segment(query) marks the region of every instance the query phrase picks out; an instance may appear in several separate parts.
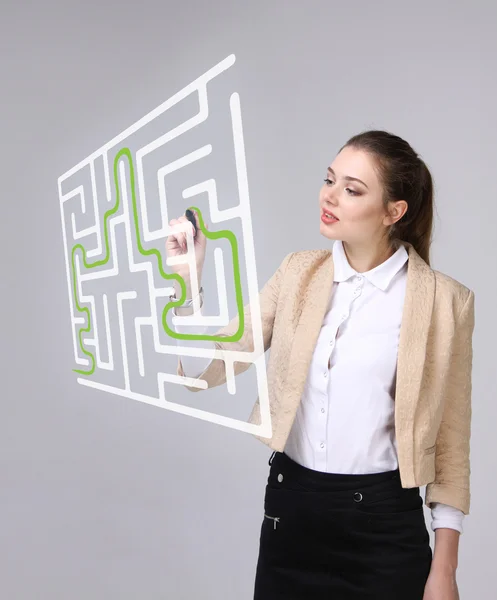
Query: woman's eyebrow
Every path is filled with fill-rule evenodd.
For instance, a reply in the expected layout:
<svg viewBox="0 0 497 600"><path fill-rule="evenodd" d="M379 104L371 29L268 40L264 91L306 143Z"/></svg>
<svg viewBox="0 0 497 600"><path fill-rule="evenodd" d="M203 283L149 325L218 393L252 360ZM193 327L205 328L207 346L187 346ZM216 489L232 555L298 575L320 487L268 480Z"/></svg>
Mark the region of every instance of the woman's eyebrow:
<svg viewBox="0 0 497 600"><path fill-rule="evenodd" d="M360 183L366 187L368 189L369 189L367 185L361 180L360 179L349 176L345 176L342 178L348 181L356 181ZM327 171L331 173L334 176L336 176L332 168L330 167L328 167Z"/></svg>

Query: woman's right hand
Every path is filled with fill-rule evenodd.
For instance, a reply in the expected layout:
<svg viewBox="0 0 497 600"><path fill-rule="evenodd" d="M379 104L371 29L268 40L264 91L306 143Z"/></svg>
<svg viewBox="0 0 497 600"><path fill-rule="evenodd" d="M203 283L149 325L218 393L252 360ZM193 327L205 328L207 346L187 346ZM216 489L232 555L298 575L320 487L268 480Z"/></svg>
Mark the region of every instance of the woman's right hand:
<svg viewBox="0 0 497 600"><path fill-rule="evenodd" d="M205 259L207 238L200 229L198 215L196 211L192 211L197 225L197 233L195 234L194 228L185 215L180 216L179 218L170 220L169 225L172 226L179 223L187 222L193 233L195 260L199 287L200 289L203 266ZM167 257L175 257L183 255L187 253L186 240L186 234L182 232L170 233L166 241L166 253ZM181 276L185 282L187 293L187 297L191 297L192 288L189 265L186 262L182 264L170 265L173 272ZM179 284L175 282L174 286L178 294L180 290ZM204 226L208 229L206 222Z"/></svg>

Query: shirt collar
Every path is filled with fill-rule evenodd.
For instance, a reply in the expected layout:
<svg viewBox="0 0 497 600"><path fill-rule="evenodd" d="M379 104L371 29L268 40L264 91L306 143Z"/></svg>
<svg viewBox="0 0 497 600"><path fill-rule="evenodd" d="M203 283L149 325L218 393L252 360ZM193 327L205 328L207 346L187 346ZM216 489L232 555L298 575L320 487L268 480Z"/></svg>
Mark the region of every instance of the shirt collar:
<svg viewBox="0 0 497 600"><path fill-rule="evenodd" d="M408 253L403 244L399 244L399 246L393 255L379 265L372 269L361 274L365 277L374 285L384 291L388 286L394 277L404 265L408 259ZM341 240L336 240L333 246L332 255L334 266L334 282L340 282L345 281L353 276L358 275L358 272L351 267L347 259Z"/></svg>

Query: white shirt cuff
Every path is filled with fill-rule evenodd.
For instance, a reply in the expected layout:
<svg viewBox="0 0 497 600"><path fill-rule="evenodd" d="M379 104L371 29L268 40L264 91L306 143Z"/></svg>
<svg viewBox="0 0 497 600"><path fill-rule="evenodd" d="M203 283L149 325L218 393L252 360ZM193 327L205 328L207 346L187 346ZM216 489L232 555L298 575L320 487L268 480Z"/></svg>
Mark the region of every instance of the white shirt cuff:
<svg viewBox="0 0 497 600"><path fill-rule="evenodd" d="M431 526L432 531L434 531L438 528L448 528L458 530L462 535L463 531L463 527L464 513L455 507L440 503L433 503L431 510L432 519Z"/></svg>

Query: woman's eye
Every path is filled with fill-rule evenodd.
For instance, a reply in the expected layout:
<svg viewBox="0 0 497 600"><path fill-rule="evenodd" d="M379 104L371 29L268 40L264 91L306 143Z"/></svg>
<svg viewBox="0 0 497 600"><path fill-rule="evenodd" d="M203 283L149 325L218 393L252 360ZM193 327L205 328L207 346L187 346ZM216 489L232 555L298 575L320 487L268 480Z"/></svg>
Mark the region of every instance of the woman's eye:
<svg viewBox="0 0 497 600"><path fill-rule="evenodd" d="M353 196L359 195L359 193L355 191L350 188L344 188L349 191L350 195L355 195ZM325 183L329 185L330 184L334 182L328 178L325 178L324 181Z"/></svg>

